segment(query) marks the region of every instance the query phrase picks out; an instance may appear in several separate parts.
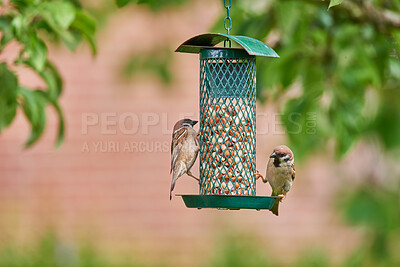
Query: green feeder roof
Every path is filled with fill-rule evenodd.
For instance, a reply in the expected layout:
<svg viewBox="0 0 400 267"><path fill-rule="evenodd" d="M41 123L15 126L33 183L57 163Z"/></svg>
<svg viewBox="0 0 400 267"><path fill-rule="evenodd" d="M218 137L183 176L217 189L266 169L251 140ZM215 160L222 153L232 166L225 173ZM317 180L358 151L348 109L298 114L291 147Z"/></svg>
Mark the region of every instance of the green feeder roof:
<svg viewBox="0 0 400 267"><path fill-rule="evenodd" d="M279 58L279 55L270 47L264 43L256 39L245 36L230 35L218 33L210 33L206 34L203 34L193 37L182 44L175 50L175 52L192 53L200 53L201 50L205 48L211 48L227 39L231 40L235 42L243 48L249 55L269 57L274 57Z"/></svg>

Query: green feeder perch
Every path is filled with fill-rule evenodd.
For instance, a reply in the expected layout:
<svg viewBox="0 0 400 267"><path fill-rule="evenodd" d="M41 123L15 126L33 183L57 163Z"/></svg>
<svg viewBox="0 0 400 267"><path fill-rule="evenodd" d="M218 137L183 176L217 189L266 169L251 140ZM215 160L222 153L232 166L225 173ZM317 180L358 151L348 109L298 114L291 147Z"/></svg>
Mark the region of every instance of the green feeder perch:
<svg viewBox="0 0 400 267"><path fill-rule="evenodd" d="M236 36L227 34L214 33L198 35L188 40L177 48L175 52L193 53L200 54L200 151L199 155L200 165L200 190L199 195L181 195L187 207L192 208L247 209L270 209L277 198L256 196L256 181L255 177L256 165L256 56L271 57L280 57L274 50L262 42L246 36ZM214 47L221 42L228 43L230 47ZM235 42L239 48L231 48L231 41ZM229 10L227 6L228 14L229 19Z"/></svg>

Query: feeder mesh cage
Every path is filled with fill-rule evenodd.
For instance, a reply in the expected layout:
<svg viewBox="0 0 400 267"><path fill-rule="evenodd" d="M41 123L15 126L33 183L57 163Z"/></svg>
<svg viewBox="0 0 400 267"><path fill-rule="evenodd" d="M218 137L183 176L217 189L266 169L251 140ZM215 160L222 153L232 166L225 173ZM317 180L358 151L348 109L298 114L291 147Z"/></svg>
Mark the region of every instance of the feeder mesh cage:
<svg viewBox="0 0 400 267"><path fill-rule="evenodd" d="M200 194L205 195L256 195L255 179L256 157L256 61L255 56L249 55L244 49L214 48L201 50L200 55L200 186Z"/></svg>

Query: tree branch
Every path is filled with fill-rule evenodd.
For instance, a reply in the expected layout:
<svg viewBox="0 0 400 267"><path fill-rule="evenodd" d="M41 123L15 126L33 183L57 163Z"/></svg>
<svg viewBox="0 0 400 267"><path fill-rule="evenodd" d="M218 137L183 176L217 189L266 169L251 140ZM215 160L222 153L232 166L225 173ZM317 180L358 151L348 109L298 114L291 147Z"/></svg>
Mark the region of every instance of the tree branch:
<svg viewBox="0 0 400 267"><path fill-rule="evenodd" d="M369 1L361 0L362 1L354 0L344 0L341 4L331 8L331 10L343 10L347 12L355 20L361 22L369 21L380 27L389 27L400 28L400 13L391 10L385 9L381 9L374 6ZM316 5L323 5L328 7L327 1L319 0L301 0L304 2ZM296 0L285 0L288 1L298 1Z"/></svg>
<svg viewBox="0 0 400 267"><path fill-rule="evenodd" d="M364 9L366 15L372 19L376 19L378 23L388 25L396 28L400 27L400 14L390 10L380 9L380 10L373 7L371 4L364 2L363 5L363 11Z"/></svg>

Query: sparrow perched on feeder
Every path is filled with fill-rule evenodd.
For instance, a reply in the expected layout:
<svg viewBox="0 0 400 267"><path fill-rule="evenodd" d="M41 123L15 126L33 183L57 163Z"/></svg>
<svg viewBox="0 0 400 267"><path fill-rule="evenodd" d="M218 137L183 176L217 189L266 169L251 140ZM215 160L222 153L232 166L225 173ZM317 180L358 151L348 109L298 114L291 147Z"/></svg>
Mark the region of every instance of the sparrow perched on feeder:
<svg viewBox="0 0 400 267"><path fill-rule="evenodd" d="M280 196L283 198L275 200L271 212L278 216L278 212L279 202L284 198L291 188L295 178L295 174L294 157L292 151L288 147L284 145L276 146L273 152L269 157L270 158L267 165L266 177L261 177L263 176L256 172L256 179L262 178L263 182L265 183L269 182L271 186L272 190L272 196Z"/></svg>
<svg viewBox="0 0 400 267"><path fill-rule="evenodd" d="M179 177L186 173L188 175L199 181L190 171L197 157L199 150L200 150L198 136L197 132L192 127L198 122L193 120L187 119L182 119L177 122L174 127L173 132L171 146L171 168L170 173L173 172L170 194L170 199L172 199L172 193L176 182Z"/></svg>

